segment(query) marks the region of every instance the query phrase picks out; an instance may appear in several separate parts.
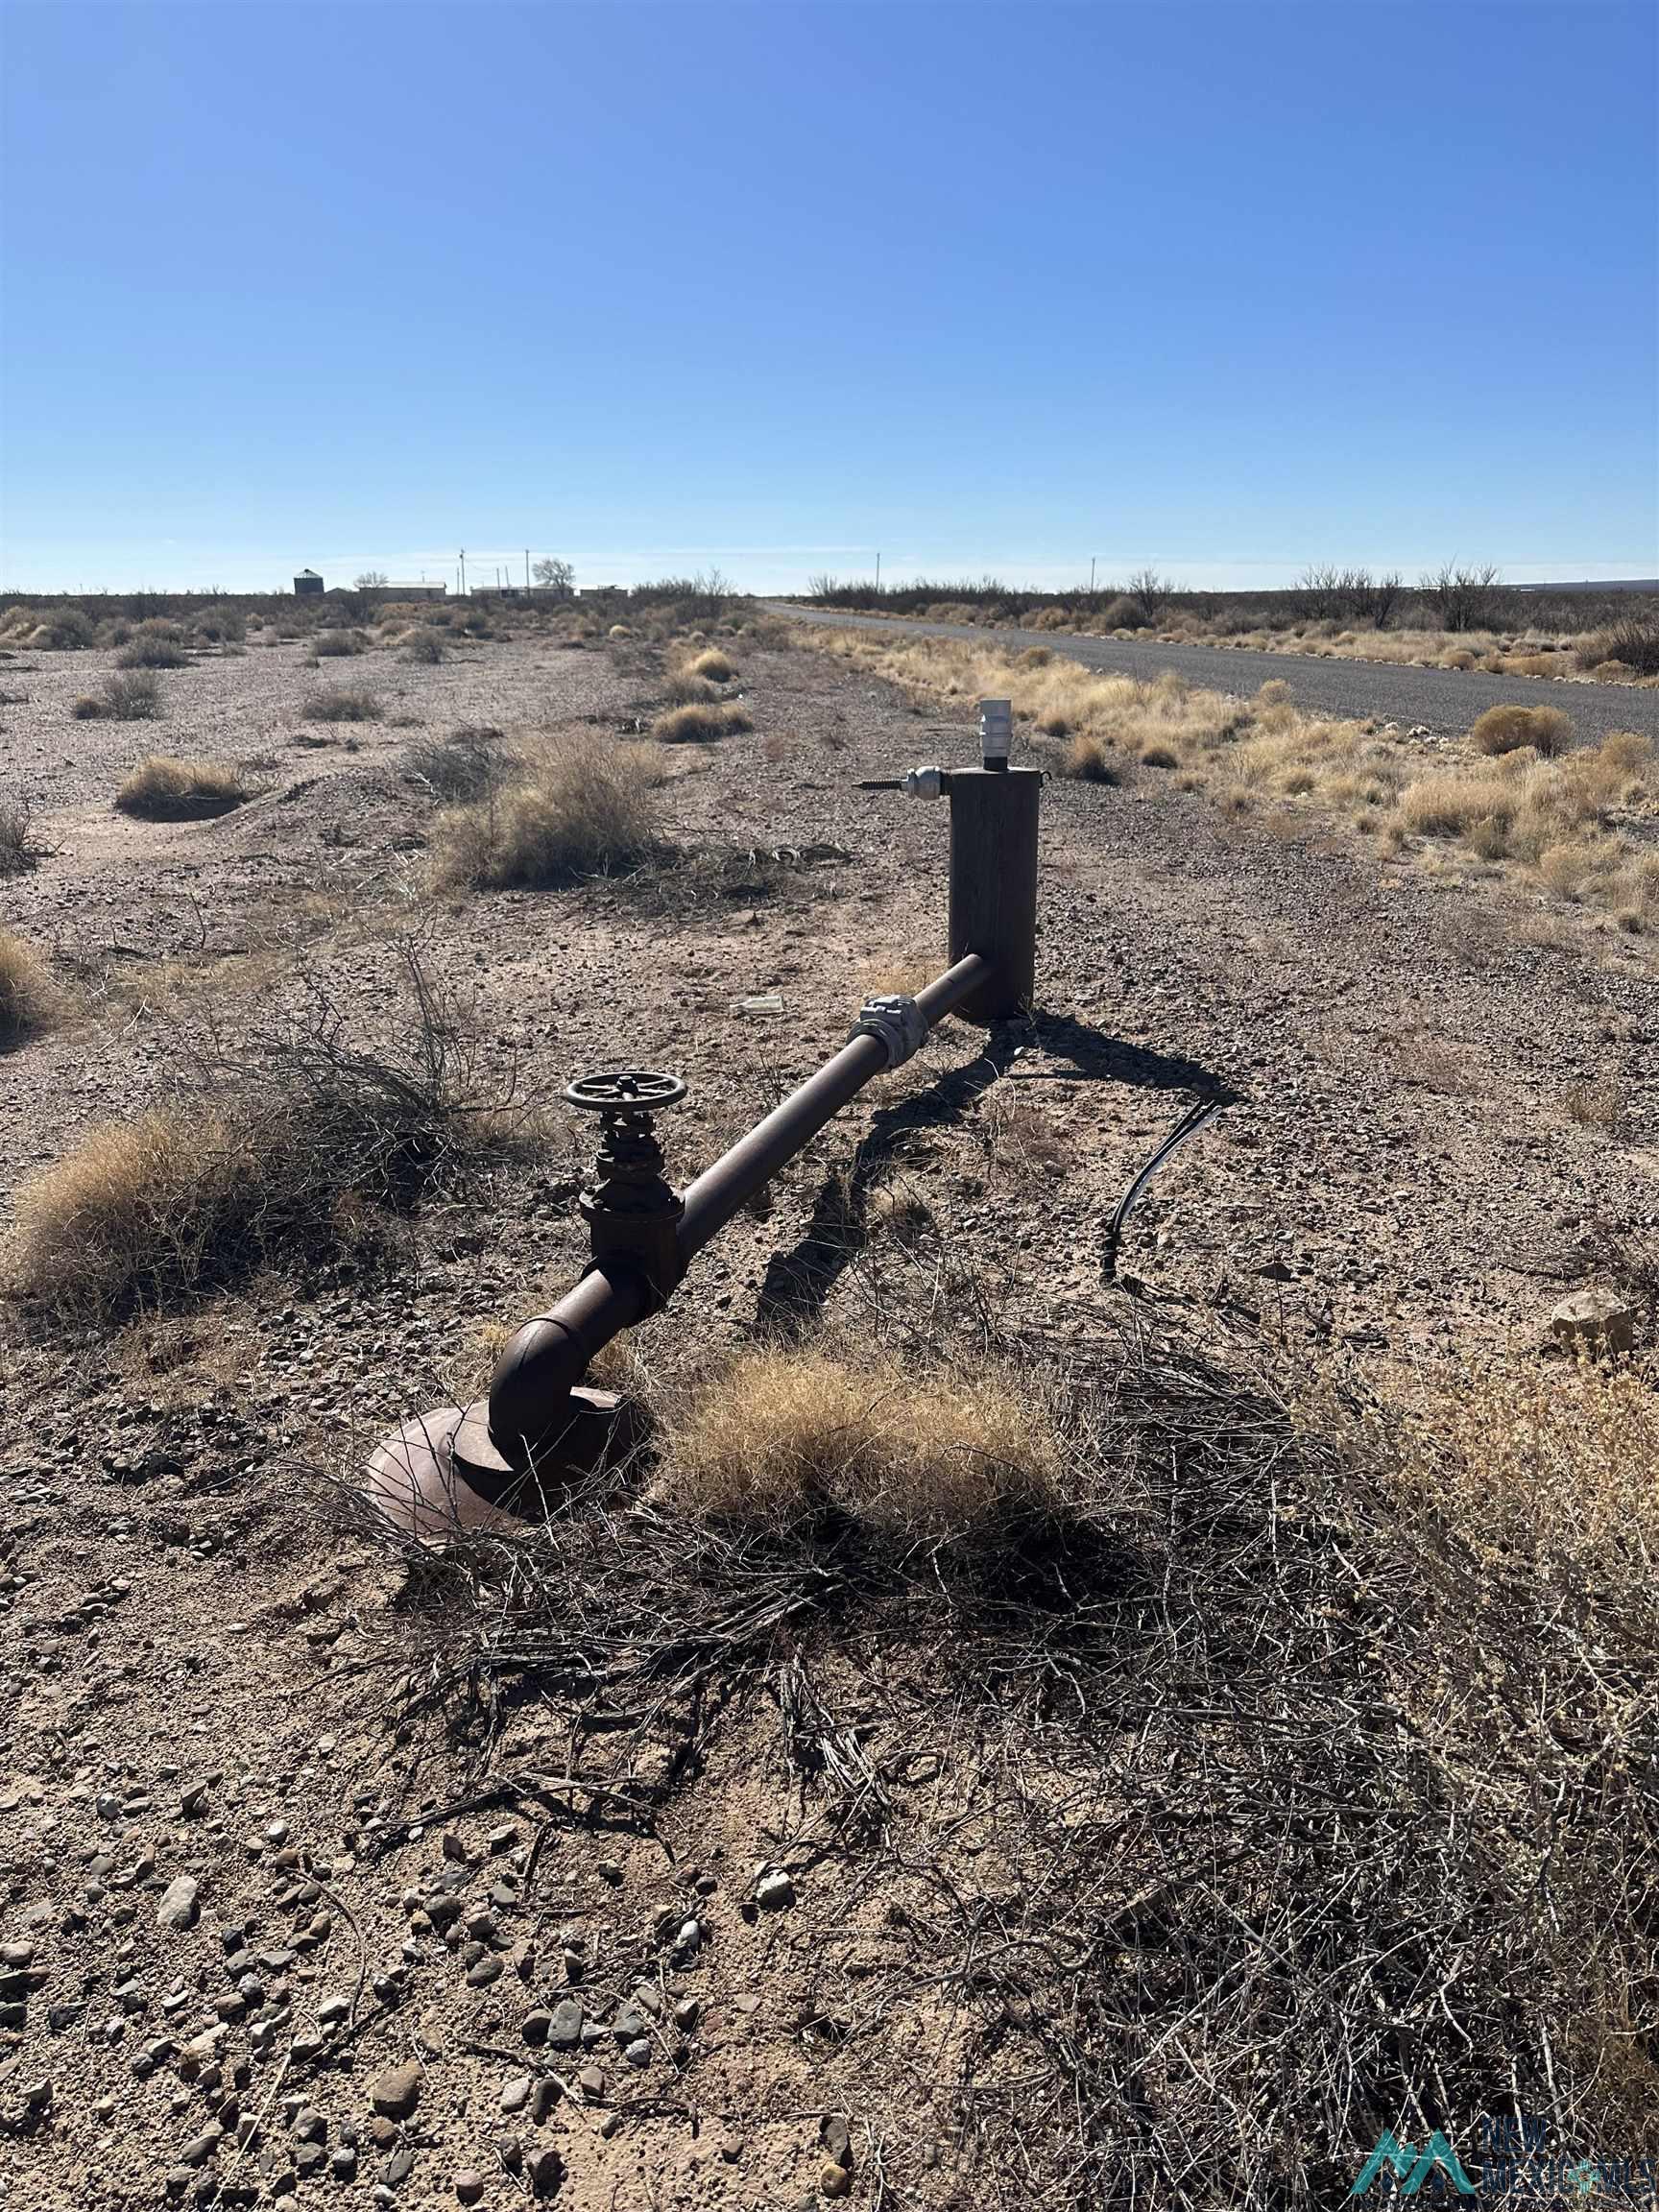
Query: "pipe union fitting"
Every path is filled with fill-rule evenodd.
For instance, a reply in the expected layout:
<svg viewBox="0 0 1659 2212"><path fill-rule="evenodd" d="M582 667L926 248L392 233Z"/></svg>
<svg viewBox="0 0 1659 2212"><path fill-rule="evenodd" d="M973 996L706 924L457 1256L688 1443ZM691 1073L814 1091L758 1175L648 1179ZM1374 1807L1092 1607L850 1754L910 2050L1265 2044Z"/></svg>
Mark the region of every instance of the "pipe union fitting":
<svg viewBox="0 0 1659 2212"><path fill-rule="evenodd" d="M914 996L895 994L872 997L863 1003L859 1019L850 1035L853 1039L865 1034L878 1038L886 1048L888 1069L899 1066L913 1056L926 1039L928 1024Z"/></svg>

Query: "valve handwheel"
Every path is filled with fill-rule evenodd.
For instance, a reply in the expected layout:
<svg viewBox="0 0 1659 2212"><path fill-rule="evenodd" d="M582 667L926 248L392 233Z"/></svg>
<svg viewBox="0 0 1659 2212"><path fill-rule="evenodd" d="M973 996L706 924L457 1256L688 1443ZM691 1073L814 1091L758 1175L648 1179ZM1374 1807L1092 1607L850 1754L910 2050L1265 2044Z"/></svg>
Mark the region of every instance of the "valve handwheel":
<svg viewBox="0 0 1659 2212"><path fill-rule="evenodd" d="M578 1076L564 1089L563 1099L575 1109L604 1113L649 1113L674 1106L686 1096L685 1081L665 1071L647 1070L616 1070Z"/></svg>

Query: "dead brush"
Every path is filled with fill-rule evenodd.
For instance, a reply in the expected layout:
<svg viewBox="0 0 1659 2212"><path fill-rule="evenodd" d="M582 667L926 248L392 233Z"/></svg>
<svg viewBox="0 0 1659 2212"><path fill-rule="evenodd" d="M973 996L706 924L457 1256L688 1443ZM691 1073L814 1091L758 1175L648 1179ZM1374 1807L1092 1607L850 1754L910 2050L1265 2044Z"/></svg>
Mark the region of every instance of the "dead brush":
<svg viewBox="0 0 1659 2212"><path fill-rule="evenodd" d="M133 768L115 794L114 805L123 812L149 820L192 820L223 814L245 803L252 795L239 768L228 762L150 755Z"/></svg>
<svg viewBox="0 0 1659 2212"><path fill-rule="evenodd" d="M467 1010L430 973L421 947L406 942L400 952L402 984L387 1040L359 1041L325 996L315 992L299 1021L226 1039L208 1015L175 1039L173 1095L165 1107L95 1129L61 1160L27 1180L17 1190L16 1286L29 1304L74 1318L102 1321L178 1305L245 1279L264 1264L312 1264L373 1253L394 1222L434 1197L475 1186L489 1162L539 1143L539 1120L511 1077L497 1090L486 1076Z"/></svg>
<svg viewBox="0 0 1659 2212"><path fill-rule="evenodd" d="M57 1021L60 998L42 961L30 943L0 926L0 1049L14 1046L43 1032Z"/></svg>
<svg viewBox="0 0 1659 2212"><path fill-rule="evenodd" d="M477 803L499 785L507 770L504 733L489 725L463 725L441 737L421 740L410 746L405 758L407 776L424 787L438 803L448 805Z"/></svg>
<svg viewBox="0 0 1659 2212"><path fill-rule="evenodd" d="M371 689L360 687L341 687L317 692L302 705L301 711L303 719L332 723L379 721L385 717L385 705L379 695Z"/></svg>
<svg viewBox="0 0 1659 2212"><path fill-rule="evenodd" d="M795 1520L700 1511L706 1495L749 1504L754 1452L726 1437L740 1400L707 1438L717 1483L682 1511L667 1470L689 1431L670 1409L662 1456L560 1489L521 1531L465 1537L439 1563L381 1523L376 1538L409 1572L400 1623L363 1662L397 1683L400 1720L447 1719L471 1769L450 1804L410 1806L412 1823L518 1804L562 1826L602 1818L647 1834L717 1734L774 1714L800 1812L778 1848L854 1897L881 1896L904 1936L875 2008L846 2029L846 2056L879 2075L951 2006L950 2068L936 2082L934 2118L963 2147L956 2179L1032 2206L1154 2201L1170 2212L1317 2212L1343 2198L1384 2127L1416 2140L1503 2097L1551 2116L1565 2139L1659 2148L1659 2069L1636 2024L1658 1961L1643 1873L1659 1840L1659 1803L1647 1756L1656 1637L1650 1566L1613 1505L1590 1542L1517 1555L1504 1539L1552 1513L1488 1523L1485 1434L1496 1410L1523 1451L1540 1407L1485 1398L1468 1425L1469 1485L1439 1483L1413 1416L1245 1343L1199 1348L1136 1321L1082 1351L1072 1335L1002 1342L1020 1367L1017 1404L1053 1406L1064 1503L965 1549L937 1541L941 1490L864 1523L911 1431L904 1392L933 1396L933 1373L803 1379L765 1399L757 1446ZM1648 1451L1652 1405L1632 1388L1588 1416L1601 1443ZM370 1850L404 1840L395 1820Z"/></svg>
<svg viewBox="0 0 1659 2212"><path fill-rule="evenodd" d="M31 828L31 813L27 805L20 802L0 802L0 879L26 874L42 858L48 856L50 849L37 841Z"/></svg>

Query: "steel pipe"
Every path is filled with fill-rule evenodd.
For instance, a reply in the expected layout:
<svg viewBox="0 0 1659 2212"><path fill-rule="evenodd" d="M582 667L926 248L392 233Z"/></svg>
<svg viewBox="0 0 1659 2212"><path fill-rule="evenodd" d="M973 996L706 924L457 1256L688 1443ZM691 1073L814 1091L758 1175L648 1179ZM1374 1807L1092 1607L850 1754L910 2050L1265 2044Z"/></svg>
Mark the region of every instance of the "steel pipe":
<svg viewBox="0 0 1659 2212"><path fill-rule="evenodd" d="M489 1432L494 1447L510 1463L532 1451L557 1419L562 1403L602 1346L651 1312L656 1302L642 1274L613 1264L594 1266L549 1310L527 1321L515 1334L494 1372L489 1394ZM880 1037L858 1034L687 1188L677 1235L681 1265L685 1264L890 1061ZM950 1013L994 982L994 964L978 953L968 953L917 995L916 1003L929 1031Z"/></svg>

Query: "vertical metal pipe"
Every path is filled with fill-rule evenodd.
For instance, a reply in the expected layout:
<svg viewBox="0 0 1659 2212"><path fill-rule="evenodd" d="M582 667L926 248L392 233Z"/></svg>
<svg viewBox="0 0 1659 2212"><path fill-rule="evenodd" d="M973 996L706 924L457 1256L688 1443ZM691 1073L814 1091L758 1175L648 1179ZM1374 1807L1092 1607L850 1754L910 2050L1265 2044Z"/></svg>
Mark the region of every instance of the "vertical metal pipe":
<svg viewBox="0 0 1659 2212"><path fill-rule="evenodd" d="M953 771L950 782L950 833L949 946L952 961L975 951L983 956L992 972L989 983L967 998L962 1010L969 1018L985 1021L1010 1017L1031 1003L1034 994L1041 770L1006 768Z"/></svg>

